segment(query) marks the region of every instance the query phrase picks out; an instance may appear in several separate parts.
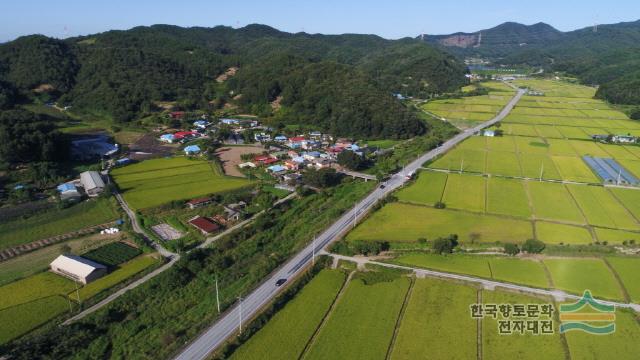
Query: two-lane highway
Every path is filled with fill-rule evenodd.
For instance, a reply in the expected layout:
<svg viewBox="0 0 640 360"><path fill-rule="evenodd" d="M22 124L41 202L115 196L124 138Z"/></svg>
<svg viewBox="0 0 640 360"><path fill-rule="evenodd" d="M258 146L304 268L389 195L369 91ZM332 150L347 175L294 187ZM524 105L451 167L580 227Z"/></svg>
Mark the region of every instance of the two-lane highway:
<svg viewBox="0 0 640 360"><path fill-rule="evenodd" d="M289 279L301 273L312 260L314 252L318 253L331 243L339 238L354 225L356 221L370 210L377 201L404 184L407 180L406 174L415 172L426 162L448 151L462 141L484 128L492 125L506 117L524 93L523 89L519 91L496 117L473 128L465 130L444 143L439 147L430 151L407 165L403 171L394 175L384 183L384 188L378 187L356 205L351 211L347 212L320 235L270 276L265 281L242 300L241 311L238 305L230 309L198 338L179 353L175 359L180 360L196 360L205 359L211 352L224 343L225 340L238 331L240 318L249 319L256 315L262 307L274 299L283 288L276 286L276 281L280 279Z"/></svg>

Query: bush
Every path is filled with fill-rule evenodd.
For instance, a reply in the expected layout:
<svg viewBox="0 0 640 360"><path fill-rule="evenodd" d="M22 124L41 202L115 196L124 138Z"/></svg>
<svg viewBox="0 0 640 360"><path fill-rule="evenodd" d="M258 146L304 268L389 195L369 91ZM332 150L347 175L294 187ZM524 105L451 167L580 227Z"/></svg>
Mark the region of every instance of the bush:
<svg viewBox="0 0 640 360"><path fill-rule="evenodd" d="M520 251L520 250L517 244L509 243L508 243L504 245L504 252L509 255L517 255Z"/></svg>
<svg viewBox="0 0 640 360"><path fill-rule="evenodd" d="M435 203L434 206L437 209L444 209L446 208L446 204L443 202L439 201Z"/></svg>
<svg viewBox="0 0 640 360"><path fill-rule="evenodd" d="M529 253L540 253L545 249L545 245L542 241L534 239L527 239L522 246L522 251Z"/></svg>
<svg viewBox="0 0 640 360"><path fill-rule="evenodd" d="M385 241L356 241L353 245L353 249L356 254L360 254L368 256L369 255L378 255L380 252L389 250L389 243Z"/></svg>

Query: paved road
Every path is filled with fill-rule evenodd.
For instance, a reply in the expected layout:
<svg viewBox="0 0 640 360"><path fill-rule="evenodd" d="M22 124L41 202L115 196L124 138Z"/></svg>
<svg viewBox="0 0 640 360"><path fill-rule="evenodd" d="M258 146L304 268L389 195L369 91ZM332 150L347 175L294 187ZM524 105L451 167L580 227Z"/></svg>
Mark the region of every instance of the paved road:
<svg viewBox="0 0 640 360"><path fill-rule="evenodd" d="M342 259L355 262L359 265L366 264L372 264L385 267L412 271L418 275L458 280L480 284L484 287L492 290L497 287L533 294L554 297L557 301L574 300L580 300L582 297L578 295L568 294L560 290L550 290L525 286L485 279L471 276L461 275L444 272L399 265L373 261L363 257L351 257L334 254L327 254L336 259ZM622 308L628 308L640 313L640 304L609 301L596 299L601 304L611 305Z"/></svg>
<svg viewBox="0 0 640 360"><path fill-rule="evenodd" d="M525 92L520 89L517 94L499 114L493 119L460 133L437 148L432 150L410 163L399 173L394 174L391 178L384 183L384 188L378 187L362 200L350 211L346 213L321 234L315 241L308 245L267 278L263 283L244 298L241 305L242 313L240 313L240 306L236 305L230 309L210 327L176 356L176 360L188 360L205 359L211 352L224 343L226 339L238 331L240 318L249 319L258 314L261 308L269 303L281 292L282 288L274 284L279 279L288 279L300 274L311 261L314 253L318 253L353 227L359 218L366 214L377 201L404 184L408 180L405 175L414 172L421 167L423 163L436 157L448 151L460 142L486 127L490 126L503 119L512 109Z"/></svg>

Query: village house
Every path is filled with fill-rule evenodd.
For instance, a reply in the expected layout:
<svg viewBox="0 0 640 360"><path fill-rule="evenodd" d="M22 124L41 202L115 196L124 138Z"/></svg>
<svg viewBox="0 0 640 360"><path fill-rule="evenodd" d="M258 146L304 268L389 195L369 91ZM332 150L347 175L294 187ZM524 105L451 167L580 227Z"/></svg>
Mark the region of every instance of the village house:
<svg viewBox="0 0 640 360"><path fill-rule="evenodd" d="M199 154L201 151L200 147L197 145L189 145L191 146L186 146L184 149L185 154L188 155L192 155Z"/></svg>
<svg viewBox="0 0 640 360"><path fill-rule="evenodd" d="M72 183L65 183L58 186L57 189L60 194L60 200L65 201L77 201L81 200L81 195L74 184Z"/></svg>
<svg viewBox="0 0 640 360"><path fill-rule="evenodd" d="M283 135L278 135L274 137L274 141L281 143L287 142L287 137Z"/></svg>
<svg viewBox="0 0 640 360"><path fill-rule="evenodd" d="M617 143L632 143L636 142L636 137L628 135L614 135L612 138L612 142Z"/></svg>
<svg viewBox="0 0 640 360"><path fill-rule="evenodd" d="M248 168L246 167L256 168L256 164L252 162L245 162L240 164L237 166L241 169Z"/></svg>
<svg viewBox="0 0 640 360"><path fill-rule="evenodd" d="M213 200L211 198L205 197L206 198L201 198L193 199L187 202L186 205L192 210L206 205L211 204Z"/></svg>
<svg viewBox="0 0 640 360"><path fill-rule="evenodd" d="M306 141L306 140L304 137L300 136L298 137L293 137L289 138L287 142L287 146L292 149L302 148L302 143Z"/></svg>
<svg viewBox="0 0 640 360"><path fill-rule="evenodd" d="M287 170L288 169L284 166L280 165L272 165L267 168L268 171L274 174L278 174L283 172Z"/></svg>
<svg viewBox="0 0 640 360"><path fill-rule="evenodd" d="M206 120L197 120L193 122L194 127L195 127L199 129L206 129L209 124Z"/></svg>
<svg viewBox="0 0 640 360"><path fill-rule="evenodd" d="M207 235L212 233L220 229L220 226L209 218L197 216L188 221L190 224L200 231L203 235Z"/></svg>

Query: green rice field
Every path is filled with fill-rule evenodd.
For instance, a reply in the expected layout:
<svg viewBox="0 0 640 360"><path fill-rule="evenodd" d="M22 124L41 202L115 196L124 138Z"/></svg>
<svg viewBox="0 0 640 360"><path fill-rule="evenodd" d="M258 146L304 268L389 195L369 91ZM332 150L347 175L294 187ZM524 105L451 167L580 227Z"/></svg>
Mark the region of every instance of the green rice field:
<svg viewBox="0 0 640 360"><path fill-rule="evenodd" d="M613 274L602 259L583 259L579 258L569 259L545 259L544 263L551 275L554 287L560 289L573 293L581 295L585 290L590 290L595 297L617 300L624 300L622 292Z"/></svg>
<svg viewBox="0 0 640 360"><path fill-rule="evenodd" d="M176 200L184 200L215 193L228 191L240 188L252 184L248 180L226 176L219 173L209 162L201 160L194 160L184 157L167 158L147 160L139 163L112 170L112 175L120 190L131 207L135 209L140 209L153 207Z"/></svg>

